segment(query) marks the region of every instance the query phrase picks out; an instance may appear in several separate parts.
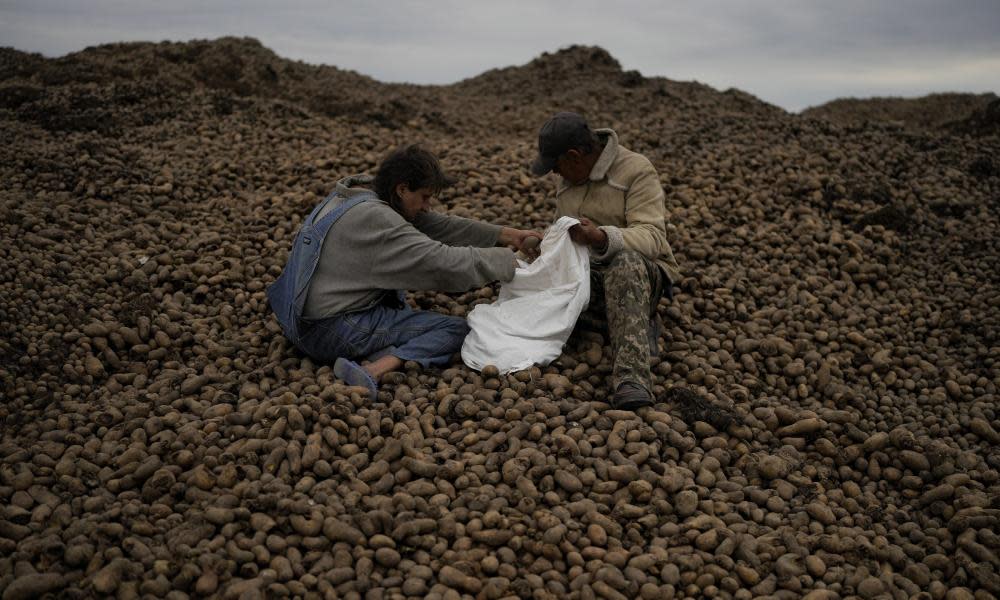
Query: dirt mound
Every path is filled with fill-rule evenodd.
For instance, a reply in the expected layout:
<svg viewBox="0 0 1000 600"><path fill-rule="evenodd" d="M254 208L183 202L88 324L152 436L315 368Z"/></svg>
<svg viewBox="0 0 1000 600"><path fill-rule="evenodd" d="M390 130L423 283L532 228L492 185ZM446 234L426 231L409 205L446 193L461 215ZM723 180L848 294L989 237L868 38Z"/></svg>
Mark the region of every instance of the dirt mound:
<svg viewBox="0 0 1000 600"><path fill-rule="evenodd" d="M251 39L101 46L56 59L0 49L0 324L0 588L5 598L55 593L71 597L295 596L368 597L797 597L998 595L1000 316L1000 141L985 110L973 136L930 125L902 128L878 118L831 120L789 114L740 91L641 76L598 48L576 46L447 86L390 85L347 71L283 60ZM556 362L506 376L453 363L441 371L409 364L371 400L289 346L267 305L265 289L279 274L300 221L341 175L373 170L387 150L417 140L436 151L458 182L439 197L449 212L519 227L543 228L553 219L553 181L528 176L538 126L549 113L582 110L594 126L615 126L622 144L651 158L666 194L668 235L684 272L674 300L657 307L664 325L653 367L656 404L635 414L609 408L611 349L600 332L574 337ZM494 286L461 293L418 292L408 298L417 307L459 315L496 296Z"/></svg>
<svg viewBox="0 0 1000 600"><path fill-rule="evenodd" d="M990 103L983 107L976 110L966 118L952 123L950 128L957 133L962 133L977 136L995 136L1000 135L1000 99L994 99ZM989 173L988 168L984 173Z"/></svg>
<svg viewBox="0 0 1000 600"><path fill-rule="evenodd" d="M417 110L406 99L405 86L382 84L366 76L328 66L314 66L279 58L253 38L223 38L212 41L113 44L91 48L50 61L24 60L17 69L7 69L9 76L0 80L0 107L15 110L20 118L37 122L51 130L84 130L96 127L108 132L178 116L185 103L178 100L193 93L212 97L218 114L230 114L234 104L251 105L250 99L283 101L291 111L307 111L330 117L342 117L357 122L378 122L395 127L416 115Z"/></svg>
<svg viewBox="0 0 1000 600"><path fill-rule="evenodd" d="M956 122L967 119L973 113L982 110L997 99L995 94L974 94L945 93L930 95L918 98L906 98L886 97L863 99L850 98L834 100L825 104L803 110L800 115L809 118L825 119L843 126L853 126L871 122L895 122L911 129L926 131L939 131Z"/></svg>
<svg viewBox="0 0 1000 600"><path fill-rule="evenodd" d="M722 94L710 87L694 82L679 82L660 77L645 77L635 70L623 71L618 61L602 48L576 45L542 55L525 65L495 69L451 86L454 91L477 98L496 98L505 119L524 125L523 130L511 133L528 134L557 107L587 115L612 115L615 123L644 121L649 117L677 119L689 112L709 107L712 112L751 116L777 116L784 112L744 92L729 90Z"/></svg>

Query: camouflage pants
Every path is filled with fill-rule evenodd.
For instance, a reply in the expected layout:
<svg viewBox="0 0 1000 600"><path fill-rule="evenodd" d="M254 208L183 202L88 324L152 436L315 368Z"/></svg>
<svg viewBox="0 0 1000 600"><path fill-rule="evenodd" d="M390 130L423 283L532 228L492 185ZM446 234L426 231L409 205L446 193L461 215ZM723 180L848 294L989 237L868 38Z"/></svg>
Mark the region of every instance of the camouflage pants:
<svg viewBox="0 0 1000 600"><path fill-rule="evenodd" d="M658 303L669 283L659 267L641 254L632 250L623 250L615 256L607 266L592 265L590 281L591 285L590 303L587 310L581 317L581 321L594 323L606 314L608 332L613 352L612 390L624 382L640 384L652 393L652 378L649 364L650 354L649 327L651 318L655 317Z"/></svg>

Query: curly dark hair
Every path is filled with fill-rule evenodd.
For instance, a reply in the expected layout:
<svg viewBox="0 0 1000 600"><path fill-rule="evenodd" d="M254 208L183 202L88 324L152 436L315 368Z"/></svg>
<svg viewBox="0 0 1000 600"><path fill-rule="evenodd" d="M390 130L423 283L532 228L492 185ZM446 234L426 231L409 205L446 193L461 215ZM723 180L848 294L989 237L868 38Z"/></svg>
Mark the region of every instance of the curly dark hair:
<svg viewBox="0 0 1000 600"><path fill-rule="evenodd" d="M381 162L376 173L373 186L378 197L387 202L399 212L399 200L396 189L399 184L406 184L411 191L426 187L436 194L452 184L453 180L443 171L437 158L430 152L416 143L393 151Z"/></svg>

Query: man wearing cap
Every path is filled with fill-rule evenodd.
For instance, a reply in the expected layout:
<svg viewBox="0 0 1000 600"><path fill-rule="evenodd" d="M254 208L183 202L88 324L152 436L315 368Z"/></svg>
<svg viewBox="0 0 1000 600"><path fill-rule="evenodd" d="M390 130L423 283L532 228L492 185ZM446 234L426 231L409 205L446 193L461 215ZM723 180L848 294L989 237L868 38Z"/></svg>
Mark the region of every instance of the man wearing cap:
<svg viewBox="0 0 1000 600"><path fill-rule="evenodd" d="M672 298L672 283L679 281L679 269L666 237L664 194L656 170L648 159L619 145L617 133L610 129L591 130L582 115L560 111L540 128L538 143L539 154L530 167L536 177L552 172L562 177L556 193L556 218L569 215L581 221L569 231L573 240L589 247L592 262L590 309L606 311L614 358L612 378L615 391L610 400L613 407L633 410L652 403L652 378L650 370L650 331L660 297Z"/></svg>

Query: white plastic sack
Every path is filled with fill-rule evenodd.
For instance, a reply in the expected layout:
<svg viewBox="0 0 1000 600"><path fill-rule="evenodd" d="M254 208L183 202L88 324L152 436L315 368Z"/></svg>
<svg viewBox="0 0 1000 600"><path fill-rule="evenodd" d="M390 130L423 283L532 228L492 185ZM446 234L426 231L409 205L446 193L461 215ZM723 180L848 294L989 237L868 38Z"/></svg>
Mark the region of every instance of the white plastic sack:
<svg viewBox="0 0 1000 600"><path fill-rule="evenodd" d="M567 230L580 221L570 217L562 217L548 229L540 245L541 255L531 264L521 262L511 282L502 285L496 303L476 305L467 317L471 331L464 341L461 356L466 365L478 370L489 364L495 365L502 374L527 368L536 363L544 366L559 356L580 314L588 305L590 290L590 265L587 247L573 243Z"/></svg>

